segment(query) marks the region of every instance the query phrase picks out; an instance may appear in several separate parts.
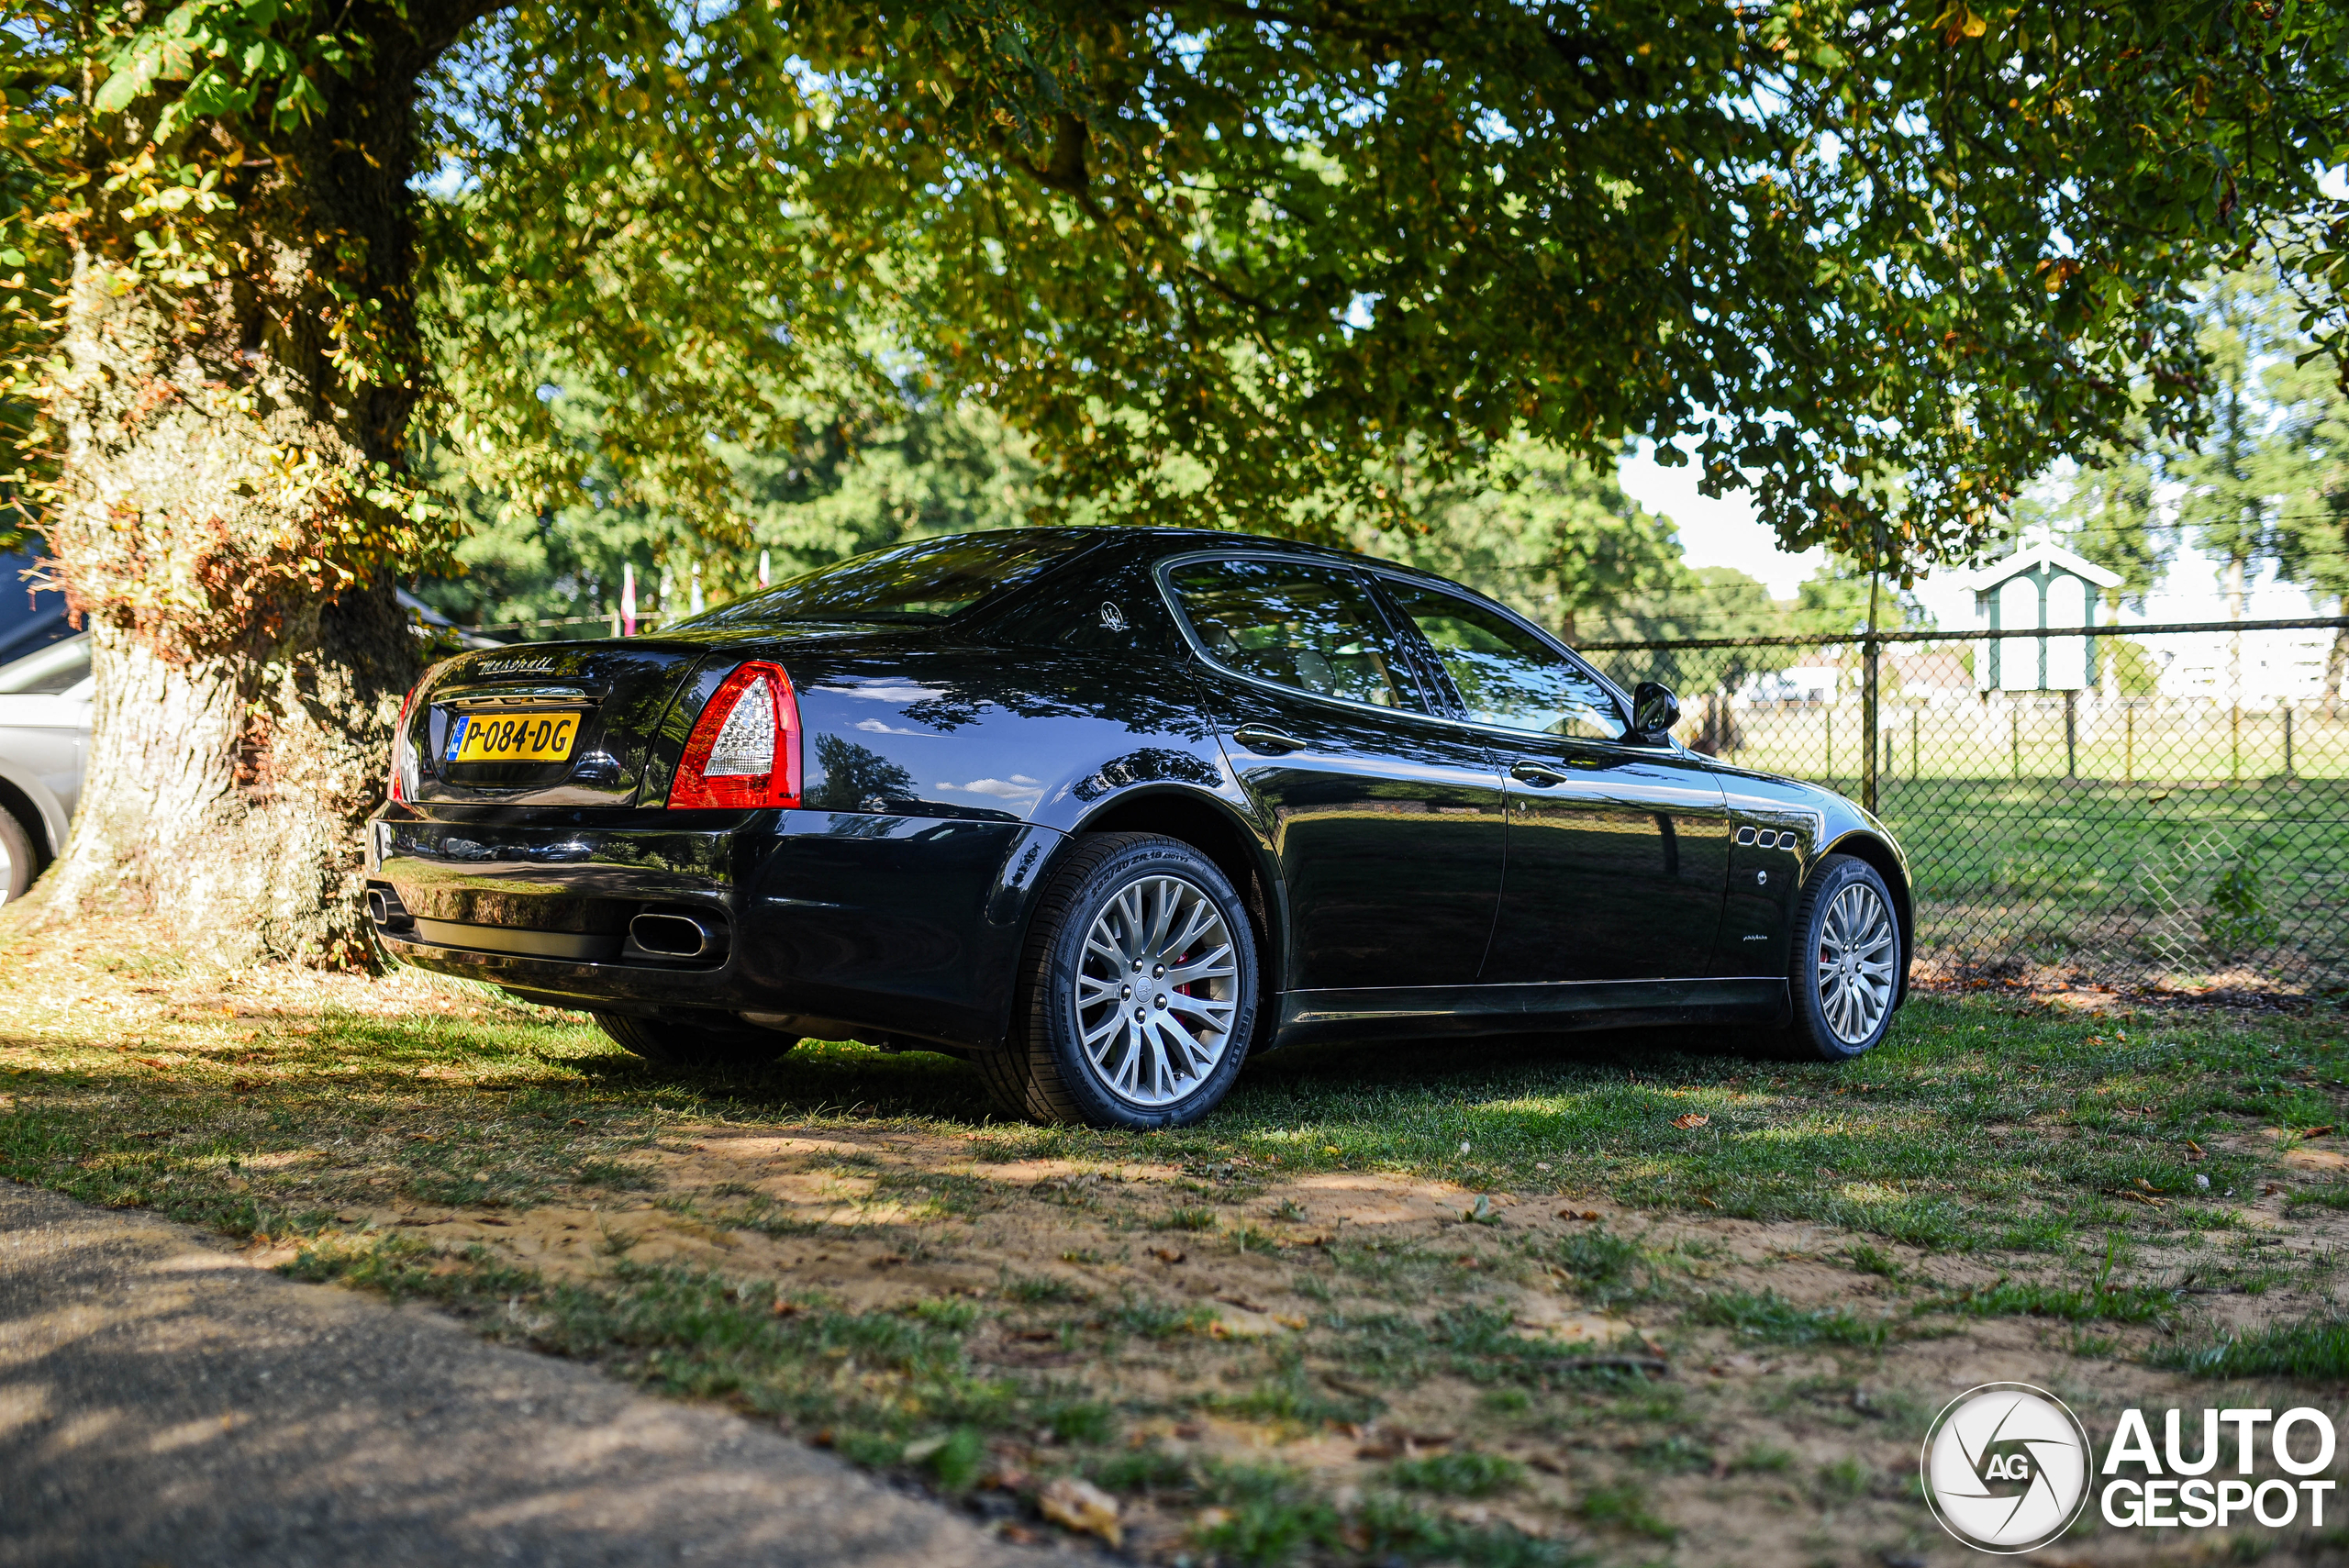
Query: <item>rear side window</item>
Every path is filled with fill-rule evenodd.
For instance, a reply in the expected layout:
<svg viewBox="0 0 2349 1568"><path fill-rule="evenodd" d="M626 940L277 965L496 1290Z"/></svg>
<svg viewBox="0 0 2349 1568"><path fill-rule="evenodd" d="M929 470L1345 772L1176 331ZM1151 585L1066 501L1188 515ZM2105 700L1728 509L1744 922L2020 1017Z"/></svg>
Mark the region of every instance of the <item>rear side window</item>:
<svg viewBox="0 0 2349 1568"><path fill-rule="evenodd" d="M1403 666L1364 582L1346 567L1276 560L1194 562L1171 568L1166 576L1186 618L1210 659L1235 673L1307 692L1385 707L1414 707Z"/></svg>
<svg viewBox="0 0 2349 1568"><path fill-rule="evenodd" d="M1614 740L1622 738L1626 726L1614 697L1598 679L1517 623L1475 602L1415 583L1386 578L1383 584L1389 598L1430 643L1461 696L1473 722L1502 728L1570 738Z"/></svg>
<svg viewBox="0 0 2349 1568"><path fill-rule="evenodd" d="M925 624L940 623L1003 590L1030 580L1081 542L1071 535L1007 532L958 535L902 544L836 563L682 623L685 627L747 627L809 621Z"/></svg>

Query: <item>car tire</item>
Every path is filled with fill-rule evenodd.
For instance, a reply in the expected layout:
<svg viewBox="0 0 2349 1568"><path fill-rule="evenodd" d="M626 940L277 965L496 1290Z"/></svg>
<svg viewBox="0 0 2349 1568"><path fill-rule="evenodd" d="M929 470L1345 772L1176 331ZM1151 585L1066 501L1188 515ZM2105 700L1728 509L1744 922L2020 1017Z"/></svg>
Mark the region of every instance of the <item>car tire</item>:
<svg viewBox="0 0 2349 1568"><path fill-rule="evenodd" d="M752 1026L725 1028L609 1013L592 1014L600 1029L625 1051L652 1064L676 1068L756 1068L771 1064L799 1044L799 1039Z"/></svg>
<svg viewBox="0 0 2349 1568"><path fill-rule="evenodd" d="M1019 968L1013 1027L1004 1050L981 1056L979 1069L996 1106L1008 1115L1041 1121L1141 1130L1186 1126L1201 1118L1224 1097L1238 1074L1256 1027L1259 966L1246 906L1228 878L1200 851L1160 834L1120 832L1082 838L1042 893Z"/></svg>
<svg viewBox="0 0 2349 1568"><path fill-rule="evenodd" d="M0 865L0 904L11 903L26 895L40 868L33 839L27 827L5 807L0 807L0 855L6 855L5 865Z"/></svg>
<svg viewBox="0 0 2349 1568"><path fill-rule="evenodd" d="M1894 900L1881 875L1865 862L1847 855L1828 855L1798 902L1789 969L1792 1016L1785 1041L1791 1055L1831 1062L1848 1061L1875 1048L1888 1032L1900 998L1907 955Z"/></svg>

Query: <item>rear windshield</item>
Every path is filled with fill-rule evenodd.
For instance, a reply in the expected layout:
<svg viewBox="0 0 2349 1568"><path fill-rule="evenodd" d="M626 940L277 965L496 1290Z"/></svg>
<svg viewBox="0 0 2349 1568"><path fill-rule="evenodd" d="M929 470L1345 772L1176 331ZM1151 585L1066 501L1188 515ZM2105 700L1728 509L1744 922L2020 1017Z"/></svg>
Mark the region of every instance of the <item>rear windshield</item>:
<svg viewBox="0 0 2349 1568"><path fill-rule="evenodd" d="M687 627L739 627L808 621L933 624L946 619L1005 588L1031 578L1081 541L1068 534L967 534L910 542L849 559L728 605L682 624Z"/></svg>

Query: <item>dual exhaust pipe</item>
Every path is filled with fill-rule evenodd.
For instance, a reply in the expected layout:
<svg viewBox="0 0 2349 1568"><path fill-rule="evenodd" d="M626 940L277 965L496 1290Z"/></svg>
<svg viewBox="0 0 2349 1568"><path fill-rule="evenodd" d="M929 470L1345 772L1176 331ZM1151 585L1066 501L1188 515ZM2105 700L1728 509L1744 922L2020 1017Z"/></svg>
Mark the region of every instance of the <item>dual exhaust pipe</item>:
<svg viewBox="0 0 2349 1568"><path fill-rule="evenodd" d="M728 946L724 928L697 916L681 911L648 911L633 916L629 927L629 947L648 956L671 960L713 959L723 955Z"/></svg>

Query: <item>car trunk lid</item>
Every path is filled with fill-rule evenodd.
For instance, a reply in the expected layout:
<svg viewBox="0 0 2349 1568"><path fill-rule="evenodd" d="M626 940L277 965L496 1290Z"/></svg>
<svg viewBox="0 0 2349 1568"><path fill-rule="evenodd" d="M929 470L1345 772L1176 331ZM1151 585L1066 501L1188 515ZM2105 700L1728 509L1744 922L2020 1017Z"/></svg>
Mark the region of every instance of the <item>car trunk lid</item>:
<svg viewBox="0 0 2349 1568"><path fill-rule="evenodd" d="M708 650L692 641L644 639L618 642L538 645L521 651L471 653L439 666L410 711L408 738L416 762L416 797L419 802L615 806L634 804L642 789L656 734L682 684Z"/></svg>

